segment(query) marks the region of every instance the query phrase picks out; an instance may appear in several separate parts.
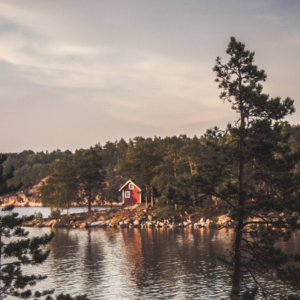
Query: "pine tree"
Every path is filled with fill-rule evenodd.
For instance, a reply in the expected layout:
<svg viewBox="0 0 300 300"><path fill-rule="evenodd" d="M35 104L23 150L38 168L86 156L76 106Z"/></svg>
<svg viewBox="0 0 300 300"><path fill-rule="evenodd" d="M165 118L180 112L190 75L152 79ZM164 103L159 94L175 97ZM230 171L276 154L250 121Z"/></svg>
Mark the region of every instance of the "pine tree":
<svg viewBox="0 0 300 300"><path fill-rule="evenodd" d="M155 168L159 165L162 160L162 157L158 150L158 144L150 138L146 139L139 137L135 138L135 142L134 146L130 147L127 153L126 157L123 161L120 168L120 172L122 175L132 179L139 186L144 188L146 199L146 206L148 206L147 198L150 196L151 202L151 206L154 207L154 194L153 181L155 174Z"/></svg>
<svg viewBox="0 0 300 300"><path fill-rule="evenodd" d="M41 292L35 292L34 296L28 287L33 285L38 281L45 279L47 276L35 275L23 275L21 268L24 265L34 265L41 264L48 256L50 251L42 251L40 247L48 243L53 238L54 234L46 235L42 237L26 238L28 234L21 226L22 222L31 221L35 216L19 218L17 213L13 213L13 206L7 206L1 209L0 220L0 280L1 284L0 291L0 300L7 296L12 296L22 298L29 298L33 296L36 298L52 294L55 290L48 290ZM10 186L8 185L7 181L13 177L14 168L12 167L6 175L3 174L3 164L7 158L6 156L2 155L0 159L0 196L1 196L9 192L15 191L20 187ZM11 237L15 237L19 239L12 241L8 241Z"/></svg>
<svg viewBox="0 0 300 300"><path fill-rule="evenodd" d="M295 266L291 267L298 256L286 253L275 247L275 242L280 239L288 240L293 232L299 227L297 215L300 211L299 174L295 172L295 166L300 158L299 150L292 152L289 143L289 135L282 133L283 124L279 121L286 116L294 112L293 100L289 99L271 98L267 95L262 93L262 82L266 80L266 74L254 65L254 53L245 49L245 45L232 37L227 49L230 59L227 64L223 64L218 56L214 70L218 76L216 80L223 91L220 96L224 102L228 101L239 116L233 125L229 123L224 132L216 128L207 131L208 141L205 146L209 151L209 159L200 166L192 177L191 181L199 190L199 195L206 196L213 196L227 203L230 210L229 216L234 227L235 235L233 247L228 257L222 256L221 259L232 267L232 286L231 299L241 299L242 279L245 274L250 276L263 290L265 297L267 292L258 280L258 275L272 272L282 279L288 281L292 274L299 274ZM300 285L294 281L294 285Z"/></svg>
<svg viewBox="0 0 300 300"><path fill-rule="evenodd" d="M75 153L75 159L78 176L78 182L85 192L88 198L88 211L91 211L91 204L93 200L93 195L94 197L93 190L101 188L105 178L106 173L103 169L103 166L101 162L102 159L96 148L91 148L83 151L78 149Z"/></svg>
<svg viewBox="0 0 300 300"><path fill-rule="evenodd" d="M49 178L46 180L45 185L41 186L40 191L41 198L44 205L48 205L52 209L54 208L67 209L67 214L69 214L69 209L72 203L78 202L78 196L77 198L78 188L78 183L76 169L71 159L67 158L64 159L56 160L53 165L53 171Z"/></svg>
<svg viewBox="0 0 300 300"><path fill-rule="evenodd" d="M42 291L33 291L29 288L38 282L47 278L47 276L37 275L23 275L22 270L22 266L26 266L30 265L34 266L42 264L49 256L50 250L44 251L40 248L50 242L54 236L54 233L40 237L27 238L28 234L21 226L24 222L28 222L33 220L35 216L23 217L18 217L18 213L13 212L14 206L6 206L1 209L0 220L0 300L9 297L28 299L37 299L54 300L50 295L54 293L54 289L50 289ZM8 192L16 191L19 187L8 185L7 181L13 177L13 167L5 176L3 173L3 164L8 157L2 155L0 159L0 197ZM56 297L57 300L89 300L86 295L80 295L73 297L68 294L61 294ZM9 240L14 237L13 241Z"/></svg>

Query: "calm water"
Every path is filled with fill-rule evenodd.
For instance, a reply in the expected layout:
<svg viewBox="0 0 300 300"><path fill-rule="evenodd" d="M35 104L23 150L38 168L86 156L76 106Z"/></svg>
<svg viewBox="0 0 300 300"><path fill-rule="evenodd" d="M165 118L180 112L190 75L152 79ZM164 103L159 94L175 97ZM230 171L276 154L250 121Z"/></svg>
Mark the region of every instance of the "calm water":
<svg viewBox="0 0 300 300"><path fill-rule="evenodd" d="M49 216L50 214L50 208L48 207L15 207L13 211L19 213L20 216L26 215L28 216L33 214L36 212L41 212L45 218ZM85 207L72 207L69 209L69 213L74 213L87 212L89 208ZM92 209L104 210L109 208L102 207L98 206L100 207L92 207ZM68 210L64 210L63 209L62 214L66 214Z"/></svg>
<svg viewBox="0 0 300 300"><path fill-rule="evenodd" d="M48 279L39 284L39 287L47 288L56 287L56 293L62 292L74 295L85 292L92 299L228 299L230 288L230 279L227 271L223 264L216 259L217 254L225 252L231 245L233 238L233 231L215 231L207 229L119 229L115 228L67 229L60 228L55 230L56 235L53 241L48 246L51 250L51 255L45 263L35 269L31 268L25 271L30 273L48 274ZM291 251L300 250L300 239L294 236L288 245L283 245ZM52 232L50 228L29 228L30 235L34 236ZM272 283L264 279L267 285L273 289L278 295L284 293L284 287Z"/></svg>

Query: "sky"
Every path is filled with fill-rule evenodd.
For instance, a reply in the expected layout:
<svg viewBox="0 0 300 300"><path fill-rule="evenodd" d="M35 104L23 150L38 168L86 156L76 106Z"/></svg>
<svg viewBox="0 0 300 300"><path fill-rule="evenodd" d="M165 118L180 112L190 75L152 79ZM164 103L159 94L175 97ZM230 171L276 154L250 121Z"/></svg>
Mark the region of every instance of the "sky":
<svg viewBox="0 0 300 300"><path fill-rule="evenodd" d="M230 105L221 101L213 69L216 57L220 56L225 64L229 59L226 50L231 36L244 43L247 49L255 52L255 64L268 75L263 91L273 97L291 98L295 100L296 113L287 119L292 124L299 124L300 111L300 1L255 0L251 1L227 0L204 1L200 0L63 0L42 1L38 0L0 0L0 152L19 152L30 149L34 151L71 150L93 146L99 142L103 145L108 141L133 138L137 136L150 137L159 136L163 137L184 134L190 137L203 135L207 129L217 125L222 128L237 118Z"/></svg>

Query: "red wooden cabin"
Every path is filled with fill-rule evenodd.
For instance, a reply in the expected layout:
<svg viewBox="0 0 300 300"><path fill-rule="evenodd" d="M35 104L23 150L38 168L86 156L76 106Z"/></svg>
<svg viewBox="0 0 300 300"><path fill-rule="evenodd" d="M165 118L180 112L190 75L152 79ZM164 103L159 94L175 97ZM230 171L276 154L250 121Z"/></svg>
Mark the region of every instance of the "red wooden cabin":
<svg viewBox="0 0 300 300"><path fill-rule="evenodd" d="M128 180L119 190L122 194L122 203L125 204L140 204L142 203L142 199L141 190L135 183L130 180Z"/></svg>

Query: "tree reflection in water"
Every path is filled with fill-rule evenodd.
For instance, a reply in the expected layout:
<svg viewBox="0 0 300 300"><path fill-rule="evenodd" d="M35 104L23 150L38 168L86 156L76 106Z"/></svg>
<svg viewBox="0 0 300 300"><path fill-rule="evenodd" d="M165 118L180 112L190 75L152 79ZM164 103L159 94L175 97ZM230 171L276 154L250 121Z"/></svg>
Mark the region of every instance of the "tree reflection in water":
<svg viewBox="0 0 300 300"><path fill-rule="evenodd" d="M230 248L233 238L233 231L217 231L206 229L194 229L190 228L174 229L140 229L93 228L89 229L55 229L56 236L49 246L51 250L50 258L43 266L42 274L48 274L49 278L40 284L47 288L54 286L58 292L66 292L74 294L85 293L92 299L183 299L187 298L210 299L228 295L230 288L228 272L222 263L217 260L216 256ZM40 235L49 232L50 228L30 228L31 235ZM299 249L299 239L295 237L294 242Z"/></svg>

